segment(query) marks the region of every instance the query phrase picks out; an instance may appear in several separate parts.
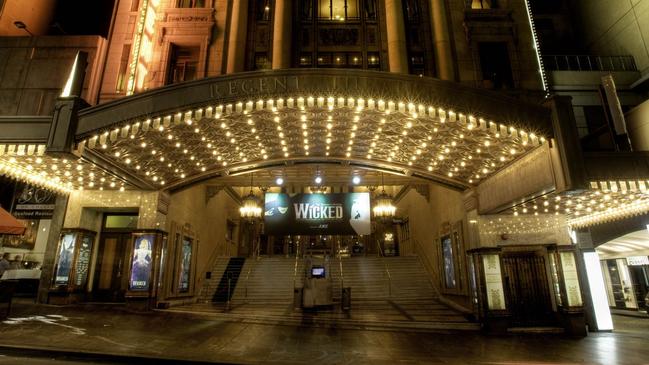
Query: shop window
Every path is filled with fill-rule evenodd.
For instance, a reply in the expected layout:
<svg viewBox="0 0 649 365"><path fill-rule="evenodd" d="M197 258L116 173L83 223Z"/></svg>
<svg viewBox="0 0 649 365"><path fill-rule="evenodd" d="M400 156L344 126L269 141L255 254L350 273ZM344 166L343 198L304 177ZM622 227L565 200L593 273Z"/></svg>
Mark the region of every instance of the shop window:
<svg viewBox="0 0 649 365"><path fill-rule="evenodd" d="M257 22L258 21L269 21L270 19L271 9L271 5L270 0L257 0L256 13Z"/></svg>
<svg viewBox="0 0 649 365"><path fill-rule="evenodd" d="M268 57L267 53L263 52L265 53L256 53L255 56L255 69L258 70L269 69L271 68L271 64L268 58Z"/></svg>
<svg viewBox="0 0 649 365"><path fill-rule="evenodd" d="M178 0L177 5L178 8L201 8L205 7L205 0Z"/></svg>
<svg viewBox="0 0 649 365"><path fill-rule="evenodd" d="M131 9L129 10L133 12L138 11L139 7L140 0L132 0L131 5Z"/></svg>
<svg viewBox="0 0 649 365"><path fill-rule="evenodd" d="M510 89L514 86L510 59L509 58L507 43L501 42L485 42L479 44L479 50L480 64L482 72L483 86L490 89Z"/></svg>
<svg viewBox="0 0 649 365"><path fill-rule="evenodd" d="M167 84L180 83L178 82L190 81L196 79L197 75L198 59L200 51L200 47L189 47L172 45L167 80Z"/></svg>
<svg viewBox="0 0 649 365"><path fill-rule="evenodd" d="M498 8L497 0L471 0L471 8L474 9L494 9Z"/></svg>
<svg viewBox="0 0 649 365"><path fill-rule="evenodd" d="M124 92L126 87L128 76L128 63L131 51L131 44L124 44L121 57L116 86L116 92L119 93Z"/></svg>
<svg viewBox="0 0 649 365"><path fill-rule="evenodd" d="M318 0L319 3L318 8L318 18L324 20L344 21L348 19L355 19L359 18L358 9L358 0Z"/></svg>

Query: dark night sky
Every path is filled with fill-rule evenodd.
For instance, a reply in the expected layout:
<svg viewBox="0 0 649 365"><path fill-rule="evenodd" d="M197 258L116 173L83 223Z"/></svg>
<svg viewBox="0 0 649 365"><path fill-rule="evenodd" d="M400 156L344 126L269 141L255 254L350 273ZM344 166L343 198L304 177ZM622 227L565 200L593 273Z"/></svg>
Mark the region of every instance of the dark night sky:
<svg viewBox="0 0 649 365"><path fill-rule="evenodd" d="M50 34L57 35L63 34L74 35L96 35L107 36L115 0L58 0L57 7L50 31ZM56 24L60 25L57 28Z"/></svg>

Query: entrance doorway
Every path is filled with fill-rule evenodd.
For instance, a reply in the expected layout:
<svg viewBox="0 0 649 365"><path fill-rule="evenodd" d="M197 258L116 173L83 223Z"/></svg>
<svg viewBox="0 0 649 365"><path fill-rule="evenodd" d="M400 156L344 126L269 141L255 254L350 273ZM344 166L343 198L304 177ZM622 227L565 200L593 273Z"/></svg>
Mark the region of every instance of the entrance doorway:
<svg viewBox="0 0 649 365"><path fill-rule="evenodd" d="M512 323L516 326L541 326L554 324L554 318L547 275L545 257L535 252L524 252L503 256L503 267L506 292L508 296L508 302L512 315Z"/></svg>
<svg viewBox="0 0 649 365"><path fill-rule="evenodd" d="M124 295L127 288L128 281L127 277L128 273L128 258L127 249L129 241L131 238L131 233L102 233L100 240L97 261L95 268L94 280L92 294L93 300L97 301L112 302L119 302L124 301Z"/></svg>
<svg viewBox="0 0 649 365"><path fill-rule="evenodd" d="M129 248L132 237L132 232L137 226L138 213L106 213L104 216L100 237L96 262L94 269L94 275L92 291L92 298L94 301L111 302L123 302L125 299L125 293L127 289L128 283L129 264L130 254Z"/></svg>

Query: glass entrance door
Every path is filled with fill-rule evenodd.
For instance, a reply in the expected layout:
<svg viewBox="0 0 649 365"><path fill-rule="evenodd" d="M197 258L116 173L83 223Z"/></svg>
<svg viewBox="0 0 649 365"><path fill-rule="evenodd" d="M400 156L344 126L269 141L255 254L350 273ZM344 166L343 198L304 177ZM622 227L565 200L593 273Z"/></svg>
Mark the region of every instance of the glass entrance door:
<svg viewBox="0 0 649 365"><path fill-rule="evenodd" d="M93 291L92 297L95 301L118 302L124 301L124 294L127 288L128 280L128 263L127 246L132 234L128 233L102 233L99 246L99 251L95 268Z"/></svg>

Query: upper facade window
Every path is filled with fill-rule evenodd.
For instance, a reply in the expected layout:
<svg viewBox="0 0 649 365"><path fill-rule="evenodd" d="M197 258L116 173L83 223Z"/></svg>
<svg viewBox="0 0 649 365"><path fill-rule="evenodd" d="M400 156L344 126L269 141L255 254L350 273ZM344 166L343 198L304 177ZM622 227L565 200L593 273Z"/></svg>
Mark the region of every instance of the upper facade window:
<svg viewBox="0 0 649 365"><path fill-rule="evenodd" d="M177 3L177 7L180 8L201 8L205 7L205 0L178 0Z"/></svg>
<svg viewBox="0 0 649 365"><path fill-rule="evenodd" d="M344 21L347 19L359 19L358 4L358 0L318 0L318 18L322 20L327 20Z"/></svg>
<svg viewBox="0 0 649 365"><path fill-rule="evenodd" d="M471 8L474 9L494 9L498 8L497 0L471 0Z"/></svg>

